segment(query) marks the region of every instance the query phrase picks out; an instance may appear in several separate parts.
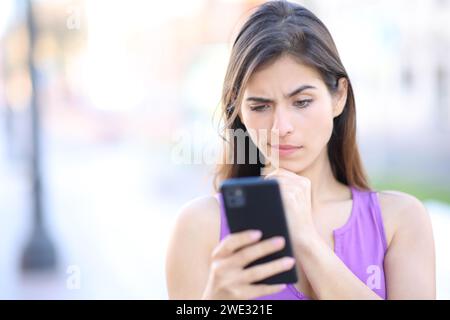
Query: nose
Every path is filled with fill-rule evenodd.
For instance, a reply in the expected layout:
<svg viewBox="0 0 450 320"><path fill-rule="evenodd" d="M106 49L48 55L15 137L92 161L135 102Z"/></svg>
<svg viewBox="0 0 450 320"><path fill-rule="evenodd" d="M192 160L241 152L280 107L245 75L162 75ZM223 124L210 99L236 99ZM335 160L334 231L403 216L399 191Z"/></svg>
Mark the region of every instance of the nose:
<svg viewBox="0 0 450 320"><path fill-rule="evenodd" d="M286 108L284 108L280 106L280 107L276 108L276 110L274 114L274 118L272 128L272 134L276 135L280 137L284 137L292 133L294 129L294 127L290 119L290 117Z"/></svg>

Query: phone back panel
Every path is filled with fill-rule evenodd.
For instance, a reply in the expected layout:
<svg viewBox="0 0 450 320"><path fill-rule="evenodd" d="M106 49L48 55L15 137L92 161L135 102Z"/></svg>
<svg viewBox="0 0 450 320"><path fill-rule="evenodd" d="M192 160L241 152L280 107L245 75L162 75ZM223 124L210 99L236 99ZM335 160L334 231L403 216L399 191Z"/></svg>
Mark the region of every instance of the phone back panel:
<svg viewBox="0 0 450 320"><path fill-rule="evenodd" d="M231 233L252 229L262 230L263 234L261 240L277 236L283 236L286 241L285 247L281 250L250 263L246 268L262 263L268 262L278 258L289 256L293 256L293 252L292 248L278 183L275 179L263 179L259 177L246 177L244 178L229 179L223 182L220 189L223 198L225 211ZM297 282L297 276L295 267L287 271L278 274L256 283L274 284L281 283L293 283Z"/></svg>

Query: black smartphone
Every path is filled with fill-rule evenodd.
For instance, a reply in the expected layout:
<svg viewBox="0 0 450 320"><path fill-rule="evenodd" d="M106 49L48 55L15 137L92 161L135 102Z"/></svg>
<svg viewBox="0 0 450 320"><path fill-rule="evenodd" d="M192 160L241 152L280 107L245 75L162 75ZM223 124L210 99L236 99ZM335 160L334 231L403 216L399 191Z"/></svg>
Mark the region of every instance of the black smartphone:
<svg viewBox="0 0 450 320"><path fill-rule="evenodd" d="M274 253L256 260L245 267L247 268L259 264L267 262L286 256L294 257L283 206L282 199L278 182L274 179L264 179L260 177L245 177L225 180L220 187L226 216L231 233L238 232L250 229L262 230L262 240L276 236L281 236L285 238L286 244L284 248ZM295 266L291 269L254 283L257 284L271 284L294 283L298 280Z"/></svg>

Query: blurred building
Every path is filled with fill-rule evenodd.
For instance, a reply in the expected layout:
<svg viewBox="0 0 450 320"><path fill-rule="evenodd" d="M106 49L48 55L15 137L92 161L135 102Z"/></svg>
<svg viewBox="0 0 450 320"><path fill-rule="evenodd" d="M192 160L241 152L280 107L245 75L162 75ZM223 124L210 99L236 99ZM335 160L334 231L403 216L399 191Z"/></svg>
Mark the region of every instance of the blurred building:
<svg viewBox="0 0 450 320"><path fill-rule="evenodd" d="M450 64L447 58L450 47L450 30L448 23L450 16L450 1L374 1L366 2L345 0L343 1L308 1L309 6L326 24L333 36L354 86L357 105L358 123L358 131L364 159L374 180L395 179L402 176L408 179L448 186L450 179L450 168L448 164L450 157L450 79Z"/></svg>

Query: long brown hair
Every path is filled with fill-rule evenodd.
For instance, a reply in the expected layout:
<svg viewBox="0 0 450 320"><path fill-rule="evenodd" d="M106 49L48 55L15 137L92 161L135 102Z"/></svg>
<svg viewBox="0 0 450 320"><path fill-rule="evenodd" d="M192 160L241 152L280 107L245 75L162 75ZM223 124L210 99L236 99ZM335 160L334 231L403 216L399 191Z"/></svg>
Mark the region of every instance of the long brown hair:
<svg viewBox="0 0 450 320"><path fill-rule="evenodd" d="M247 176L259 176L264 165L259 152L257 161L251 164L249 160L249 150L256 147L249 137L244 144L235 143L235 138L229 133L239 129L248 132L238 115L244 89L250 77L255 70L286 53L298 58L302 63L314 68L318 71L330 92L334 93L338 88L338 79L345 77L348 82L347 100L343 112L333 120L333 132L327 146L328 155L335 178L342 183L362 189L370 190L367 177L361 161L356 141L356 113L354 96L352 86L346 71L340 59L336 46L326 26L310 11L301 5L284 1L270 1L257 7L239 31L232 48L229 62L224 81L221 100L222 116L224 123L222 137L224 141L223 160L217 167L214 184L217 191L219 183L226 179ZM244 163L237 161L237 154L242 154L245 158ZM226 157L230 154L234 155L232 161Z"/></svg>

